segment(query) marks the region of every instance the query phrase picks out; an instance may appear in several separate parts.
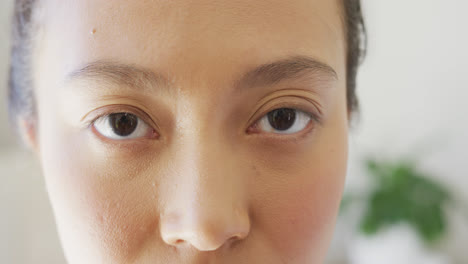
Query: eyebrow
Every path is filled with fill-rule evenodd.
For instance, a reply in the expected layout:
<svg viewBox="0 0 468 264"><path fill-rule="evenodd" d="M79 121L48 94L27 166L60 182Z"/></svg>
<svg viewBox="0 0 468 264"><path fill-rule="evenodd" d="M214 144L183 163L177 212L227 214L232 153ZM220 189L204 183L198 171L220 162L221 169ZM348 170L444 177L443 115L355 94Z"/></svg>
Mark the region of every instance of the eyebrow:
<svg viewBox="0 0 468 264"><path fill-rule="evenodd" d="M282 81L307 77L316 80L337 80L338 76L335 70L330 66L322 62L311 57L297 55L270 63L266 63L255 68L245 73L235 84L236 90L242 90L257 86L267 86L274 85Z"/></svg>
<svg viewBox="0 0 468 264"><path fill-rule="evenodd" d="M66 82L71 82L77 80L82 80L101 81L118 85L123 85L129 87L137 87L145 89L153 87L165 87L169 88L169 83L167 78L162 75L146 69L132 65L123 64L115 61L102 60L96 61L87 64L83 67L68 74L65 79Z"/></svg>
<svg viewBox="0 0 468 264"><path fill-rule="evenodd" d="M234 82L234 90L239 91L244 91L257 86L267 86L276 84L282 81L307 77L317 80L338 80L337 72L330 66L311 57L300 55L296 55L269 63L262 64L246 72ZM138 87L143 89L147 89L153 87L158 87L155 89L164 89L170 91L171 87L171 83L167 77L162 74L143 68L132 65L123 64L118 62L101 60L90 63L79 69L70 73L66 77L65 81L82 80L91 80L109 82L118 85L124 85L130 87Z"/></svg>

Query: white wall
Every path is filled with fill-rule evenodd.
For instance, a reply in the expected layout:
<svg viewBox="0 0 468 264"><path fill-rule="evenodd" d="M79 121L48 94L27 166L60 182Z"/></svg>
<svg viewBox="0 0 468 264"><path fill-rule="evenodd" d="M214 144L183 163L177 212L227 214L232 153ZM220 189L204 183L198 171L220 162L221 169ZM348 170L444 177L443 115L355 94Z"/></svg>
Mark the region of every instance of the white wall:
<svg viewBox="0 0 468 264"><path fill-rule="evenodd" d="M364 4L369 33L369 53L359 76L359 95L362 106L362 121L355 133L355 148L358 153L374 152L395 155L417 153L425 160L425 166L437 174L468 200L468 193L463 188L468 185L468 169L465 162L468 157L468 18L468 2L453 0L394 0L390 1L376 0L365 0Z"/></svg>
<svg viewBox="0 0 468 264"><path fill-rule="evenodd" d="M465 160L468 160L468 48L468 2L460 0L363 0L369 35L369 54L360 72L358 93L361 101L362 119L352 134L350 171L347 185L349 189L358 188L365 183L359 163L363 156L370 154L395 158L405 155L420 155L423 168L448 185L464 202L468 204L468 171ZM64 263L54 226L51 212L38 166L29 155L12 148L12 138L5 126L7 120L4 101L6 90L5 83L8 49L7 33L11 1L0 1L0 108L0 173L4 183L0 187L0 263ZM449 251L460 263L468 263L466 248L468 241L467 225L455 216L451 233L445 244Z"/></svg>

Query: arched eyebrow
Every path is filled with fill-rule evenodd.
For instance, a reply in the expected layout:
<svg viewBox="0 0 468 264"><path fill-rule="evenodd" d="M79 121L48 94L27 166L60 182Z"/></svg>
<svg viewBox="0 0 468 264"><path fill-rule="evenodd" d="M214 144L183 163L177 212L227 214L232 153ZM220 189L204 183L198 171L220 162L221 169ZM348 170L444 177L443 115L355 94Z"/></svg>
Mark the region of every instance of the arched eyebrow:
<svg viewBox="0 0 468 264"><path fill-rule="evenodd" d="M308 56L297 55L257 66L241 75L233 84L234 91L243 91L248 90L254 87L274 85L282 81L303 78L310 78L314 80L338 80L337 72L330 66L326 64ZM171 92L171 83L167 77L160 73L156 73L150 70L133 65L124 64L113 61L96 61L90 63L79 69L68 74L65 80L67 82L75 80L85 80L109 82L121 86L144 89L162 89L168 92Z"/></svg>
<svg viewBox="0 0 468 264"><path fill-rule="evenodd" d="M87 64L83 67L77 70L73 71L66 75L65 83L76 81L90 81L110 83L115 85L140 89L152 89L155 87L169 89L170 85L167 78L164 76L147 69L133 65L120 63L115 61L105 60L99 60Z"/></svg>
<svg viewBox="0 0 468 264"><path fill-rule="evenodd" d="M335 70L330 66L320 61L308 56L297 55L284 59L261 65L256 67L252 70L248 71L239 79L235 83L236 90L240 91L254 87L274 85L282 81L304 78L312 80L337 80L338 76Z"/></svg>

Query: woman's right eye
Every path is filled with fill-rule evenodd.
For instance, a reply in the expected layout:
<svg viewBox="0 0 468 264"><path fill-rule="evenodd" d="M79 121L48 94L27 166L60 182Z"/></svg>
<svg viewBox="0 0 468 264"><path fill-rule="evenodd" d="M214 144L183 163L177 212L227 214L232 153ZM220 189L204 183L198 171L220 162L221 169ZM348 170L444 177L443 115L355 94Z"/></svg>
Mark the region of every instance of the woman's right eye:
<svg viewBox="0 0 468 264"><path fill-rule="evenodd" d="M147 124L137 116L131 113L125 112L120 113L114 113L102 116L96 119L92 124L96 131L103 136L110 139L116 140L137 139L135 138L152 137L155 133L153 128Z"/></svg>

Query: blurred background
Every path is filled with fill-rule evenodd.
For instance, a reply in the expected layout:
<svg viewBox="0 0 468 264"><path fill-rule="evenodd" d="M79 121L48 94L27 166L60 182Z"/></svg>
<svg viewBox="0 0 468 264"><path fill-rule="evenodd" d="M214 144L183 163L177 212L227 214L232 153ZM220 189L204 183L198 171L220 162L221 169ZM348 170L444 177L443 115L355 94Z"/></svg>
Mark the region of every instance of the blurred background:
<svg viewBox="0 0 468 264"><path fill-rule="evenodd" d="M339 217L327 264L359 263L468 264L468 167L468 15L468 2L460 0L362 0L368 32L368 55L358 75L358 93L361 104L361 114L354 124L350 137L350 161L344 201ZM58 239L51 210L38 163L31 154L21 149L8 128L6 103L10 21L13 0L2 0L0 4L0 175L2 179L0 190L0 263L65 263Z"/></svg>

